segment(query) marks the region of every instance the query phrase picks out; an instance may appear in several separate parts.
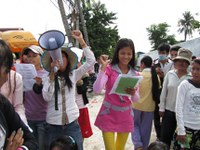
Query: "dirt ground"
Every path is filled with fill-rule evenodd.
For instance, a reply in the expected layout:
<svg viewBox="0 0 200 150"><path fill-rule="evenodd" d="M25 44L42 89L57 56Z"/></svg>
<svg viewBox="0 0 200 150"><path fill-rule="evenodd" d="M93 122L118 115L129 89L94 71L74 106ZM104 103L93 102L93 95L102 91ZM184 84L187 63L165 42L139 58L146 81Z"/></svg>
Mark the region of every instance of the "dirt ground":
<svg viewBox="0 0 200 150"><path fill-rule="evenodd" d="M95 125L94 127L94 122L96 118L98 112L102 103L104 95L104 93L103 93L99 95L95 95L92 93L88 94L88 95L90 103L89 102L88 106L90 117L91 124L93 131L93 135L91 137L84 139L84 149L87 150L105 150L103 141L102 137L101 132ZM134 146L131 140L131 136L130 134L126 145L125 150L134 150ZM152 130L151 141L155 141L155 133L154 129Z"/></svg>

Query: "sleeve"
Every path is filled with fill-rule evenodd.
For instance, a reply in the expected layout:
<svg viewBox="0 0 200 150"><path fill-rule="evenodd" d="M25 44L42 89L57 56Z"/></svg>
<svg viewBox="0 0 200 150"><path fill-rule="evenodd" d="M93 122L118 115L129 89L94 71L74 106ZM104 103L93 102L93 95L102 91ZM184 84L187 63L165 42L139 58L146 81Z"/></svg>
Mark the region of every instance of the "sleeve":
<svg viewBox="0 0 200 150"><path fill-rule="evenodd" d="M45 101L51 101L53 99L54 95L55 87L54 89L55 82L50 80L49 77L45 77L43 80L43 85L42 94Z"/></svg>
<svg viewBox="0 0 200 150"><path fill-rule="evenodd" d="M166 103L167 91L169 90L167 88L169 77L170 76L169 73L167 73L164 79L163 85L160 97L159 111L164 112L165 111Z"/></svg>
<svg viewBox="0 0 200 150"><path fill-rule="evenodd" d="M9 102L5 97L0 100L4 100L3 101L2 105L3 109L2 111L6 121L8 128L8 138L13 131L17 131L20 128L22 128L24 134L23 136L24 140L23 147L29 148L27 149L30 150L37 150L38 147L36 139L33 135L29 130L28 128L20 118L18 114L15 112L14 108L10 102Z"/></svg>
<svg viewBox="0 0 200 150"><path fill-rule="evenodd" d="M86 56L86 62L80 67L74 71L75 77L75 83L82 78L83 75L90 70L91 70L91 69L94 65L96 61L93 53L89 48L90 47L85 47L87 48L83 48L84 56Z"/></svg>
<svg viewBox="0 0 200 150"><path fill-rule="evenodd" d="M187 84L183 84L187 82L182 82L178 87L176 102L175 112L176 112L177 127L178 129L178 135L184 135L186 134L184 125L183 112L184 103L186 95L188 88L187 89Z"/></svg>
<svg viewBox="0 0 200 150"><path fill-rule="evenodd" d="M15 87L13 95L13 105L15 109L15 110L19 115L24 122L26 124L27 124L27 120L25 114L25 108L23 102L23 83L22 76L18 73L16 73L15 80L13 77L15 84L14 82L15 86Z"/></svg>
<svg viewBox="0 0 200 150"><path fill-rule="evenodd" d="M108 77L106 73L100 70L98 74L97 78L93 85L93 89L94 93L99 94L100 93L102 89L104 89L108 79Z"/></svg>

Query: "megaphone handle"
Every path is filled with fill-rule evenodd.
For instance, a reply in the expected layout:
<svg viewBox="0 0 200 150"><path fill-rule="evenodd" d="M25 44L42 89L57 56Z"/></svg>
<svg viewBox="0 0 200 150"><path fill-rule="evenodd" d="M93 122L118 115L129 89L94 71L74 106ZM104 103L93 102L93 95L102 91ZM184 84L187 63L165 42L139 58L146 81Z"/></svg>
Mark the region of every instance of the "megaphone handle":
<svg viewBox="0 0 200 150"><path fill-rule="evenodd" d="M54 72L55 74L58 70L58 67L56 66L54 66Z"/></svg>

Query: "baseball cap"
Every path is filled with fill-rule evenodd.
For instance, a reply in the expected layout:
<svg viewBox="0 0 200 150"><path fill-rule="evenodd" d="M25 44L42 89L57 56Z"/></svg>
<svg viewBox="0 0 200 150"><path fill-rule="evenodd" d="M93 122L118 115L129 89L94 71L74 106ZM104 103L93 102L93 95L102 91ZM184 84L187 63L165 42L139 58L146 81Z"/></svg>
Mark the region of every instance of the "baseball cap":
<svg viewBox="0 0 200 150"><path fill-rule="evenodd" d="M24 48L23 53L23 54L27 55L25 54L28 54L29 51L31 51L37 54L38 54L42 55L43 53L43 51L41 47L36 45L31 45L31 46Z"/></svg>

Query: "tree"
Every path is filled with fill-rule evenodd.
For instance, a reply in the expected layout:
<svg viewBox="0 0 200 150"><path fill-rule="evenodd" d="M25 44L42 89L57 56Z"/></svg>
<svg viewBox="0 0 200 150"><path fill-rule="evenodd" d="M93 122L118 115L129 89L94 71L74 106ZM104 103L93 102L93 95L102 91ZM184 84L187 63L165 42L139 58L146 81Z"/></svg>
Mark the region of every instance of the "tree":
<svg viewBox="0 0 200 150"><path fill-rule="evenodd" d="M60 11L61 16L63 23L66 34L68 38L69 43L72 43L73 41L71 34L71 30L69 25L65 11L63 1L62 0L58 0L58 4Z"/></svg>
<svg viewBox="0 0 200 150"><path fill-rule="evenodd" d="M184 41L186 41L188 35L191 36L192 36L193 30L194 32L193 23L195 20L191 13L189 12L191 11L186 11L182 14L183 16L183 18L181 19L179 19L178 24L179 27L178 32L180 33L184 33Z"/></svg>
<svg viewBox="0 0 200 150"><path fill-rule="evenodd" d="M155 24L151 25L148 29L147 27L146 29L148 33L148 39L149 39L152 46L152 50L156 50L159 45L159 44L164 43L168 43L172 45L178 42L176 41L175 36L176 35L169 35L167 34L168 30L168 29L170 26L166 23L161 23L157 25Z"/></svg>
<svg viewBox="0 0 200 150"><path fill-rule="evenodd" d="M86 4L83 4L83 11L86 22L86 26L87 28L90 45L96 57L97 57L104 53L109 55L112 56L113 52L117 42L119 39L118 30L116 25L114 25L114 21L118 18L116 18L116 13L110 12L108 12L105 6L105 4L101 4L100 2L92 2L91 6ZM80 25L80 29L82 30L82 28Z"/></svg>

